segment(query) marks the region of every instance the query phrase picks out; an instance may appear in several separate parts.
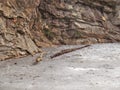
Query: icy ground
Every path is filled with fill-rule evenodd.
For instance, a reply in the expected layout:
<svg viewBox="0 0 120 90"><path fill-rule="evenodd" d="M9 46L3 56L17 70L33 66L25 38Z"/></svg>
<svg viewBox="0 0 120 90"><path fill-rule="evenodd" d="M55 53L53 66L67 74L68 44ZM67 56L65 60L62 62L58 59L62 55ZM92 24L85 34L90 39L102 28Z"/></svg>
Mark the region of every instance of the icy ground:
<svg viewBox="0 0 120 90"><path fill-rule="evenodd" d="M99 44L93 45L89 47L66 54L63 55L50 60L50 56L61 50L67 48L78 47L80 46L62 46L54 48L48 48L44 49L47 53L47 54L43 60L44 61L42 61L36 65L32 65L35 59L39 54L34 56L35 57L29 56L24 58L12 60L9 60L0 62L0 90L120 90L120 43L115 43L117 44Z"/></svg>

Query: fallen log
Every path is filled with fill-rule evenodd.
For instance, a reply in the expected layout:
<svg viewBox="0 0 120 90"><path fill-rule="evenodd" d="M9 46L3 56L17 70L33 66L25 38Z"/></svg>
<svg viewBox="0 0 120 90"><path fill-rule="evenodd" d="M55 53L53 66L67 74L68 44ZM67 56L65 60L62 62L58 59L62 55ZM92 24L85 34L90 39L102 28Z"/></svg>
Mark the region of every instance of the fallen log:
<svg viewBox="0 0 120 90"><path fill-rule="evenodd" d="M51 57L50 55L51 59L59 56L64 54L72 52L77 50L82 49L91 45L83 45L85 46L74 48L62 50L61 51L57 53L52 56Z"/></svg>

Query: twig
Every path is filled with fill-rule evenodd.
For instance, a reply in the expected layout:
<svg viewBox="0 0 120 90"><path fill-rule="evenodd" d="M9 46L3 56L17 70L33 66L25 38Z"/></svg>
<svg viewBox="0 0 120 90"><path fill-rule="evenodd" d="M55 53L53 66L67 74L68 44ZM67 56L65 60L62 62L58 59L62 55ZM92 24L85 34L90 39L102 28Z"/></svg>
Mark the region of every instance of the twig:
<svg viewBox="0 0 120 90"><path fill-rule="evenodd" d="M91 45L84 45L86 46L75 48L62 50L61 51L57 53L50 57L53 58L54 58L64 54L72 52L77 50L80 49L90 46Z"/></svg>

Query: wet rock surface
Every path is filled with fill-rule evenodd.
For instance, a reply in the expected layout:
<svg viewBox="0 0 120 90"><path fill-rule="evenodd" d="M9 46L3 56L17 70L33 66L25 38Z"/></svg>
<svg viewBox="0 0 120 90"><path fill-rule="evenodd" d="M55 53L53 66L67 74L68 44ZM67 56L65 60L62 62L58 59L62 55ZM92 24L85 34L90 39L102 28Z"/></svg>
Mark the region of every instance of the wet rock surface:
<svg viewBox="0 0 120 90"><path fill-rule="evenodd" d="M73 46L62 46L54 48L46 48L43 50L47 51L47 54L41 62L36 65L32 65L35 59L39 54L34 56L34 57L29 56L24 58L5 61L0 62L0 72L1 70L0 77L0 90L50 90L100 90L119 90L120 88L120 71L119 73L120 65L120 44L115 43L117 44L107 44L93 45L89 47L66 54L63 55L50 60L50 56L57 52L64 49L76 47L78 47L81 45Z"/></svg>

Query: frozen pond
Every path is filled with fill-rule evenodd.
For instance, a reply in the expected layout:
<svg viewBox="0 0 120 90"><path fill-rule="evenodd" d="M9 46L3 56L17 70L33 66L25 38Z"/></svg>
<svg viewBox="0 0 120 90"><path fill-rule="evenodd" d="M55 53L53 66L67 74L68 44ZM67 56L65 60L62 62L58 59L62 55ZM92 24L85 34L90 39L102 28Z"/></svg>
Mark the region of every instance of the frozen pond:
<svg viewBox="0 0 120 90"><path fill-rule="evenodd" d="M67 48L78 47L80 46L62 46L54 48L48 48L44 50L47 51L47 55L45 56L43 61L42 61L36 65L31 64L33 63L35 59L39 54L34 56L35 57L29 56L24 58L12 60L9 60L0 62L0 90L120 90L120 43L115 43L117 44L100 44L92 45L89 47L84 48L73 52L62 55L53 59L50 59L50 56L61 50Z"/></svg>

